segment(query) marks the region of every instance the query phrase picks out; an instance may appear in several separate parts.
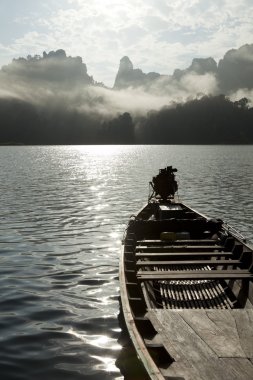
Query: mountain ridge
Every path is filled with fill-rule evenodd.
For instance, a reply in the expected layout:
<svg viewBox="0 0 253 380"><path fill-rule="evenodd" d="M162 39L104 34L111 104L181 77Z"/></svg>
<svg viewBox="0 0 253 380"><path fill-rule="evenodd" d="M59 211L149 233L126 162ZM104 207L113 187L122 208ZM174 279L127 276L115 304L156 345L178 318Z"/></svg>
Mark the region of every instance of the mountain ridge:
<svg viewBox="0 0 253 380"><path fill-rule="evenodd" d="M185 69L175 69L172 75L162 75L158 73L145 73L139 68L135 69L130 59L126 56L121 59L118 72L115 79L114 88L117 89L125 89L129 87L150 86L162 77L167 79L167 81L179 81L187 75L194 74L198 76L202 76L207 74L211 74L217 79L219 90L222 93L228 94L230 92L242 88L253 89L253 44L246 44L237 49L232 49L227 51L222 59L220 59L218 63L212 57L202 58L194 58L191 63L190 66ZM128 64L124 65L127 60Z"/></svg>
<svg viewBox="0 0 253 380"><path fill-rule="evenodd" d="M228 94L242 88L253 89L253 44L246 44L236 49L232 49L227 51L222 59L217 63L212 57L202 58L194 58L189 66L184 69L175 68L173 74L161 74L157 72L150 72L146 73L140 68L135 68L129 57L125 56L120 59L119 67L115 77L114 85L111 87L106 86L101 82L97 82L93 77L88 74L87 66L80 56L74 57L68 56L64 50L60 49L47 53L44 51L42 56L36 55L33 58L30 54L25 58L21 58L13 59L12 63L3 66L0 71L1 75L14 76L36 80L42 80L56 82L63 82L70 85L80 84L91 86L97 86L121 90L129 88L133 88L142 87L146 90L152 90L152 88L162 81L167 86L173 82L181 85L184 80L187 76L194 75L200 78L206 75L211 75L217 82L217 92Z"/></svg>
<svg viewBox="0 0 253 380"><path fill-rule="evenodd" d="M81 57L68 57L63 49L24 58L15 59L0 70L0 144L135 144L248 144L253 143L253 69L253 45L245 45L240 48L229 50L217 64L213 58L195 58L189 67L183 70L176 69L172 75L163 75L153 72L145 73L140 69L136 69L130 59L126 56L121 59L114 87L110 88L96 81L88 72L86 65Z"/></svg>

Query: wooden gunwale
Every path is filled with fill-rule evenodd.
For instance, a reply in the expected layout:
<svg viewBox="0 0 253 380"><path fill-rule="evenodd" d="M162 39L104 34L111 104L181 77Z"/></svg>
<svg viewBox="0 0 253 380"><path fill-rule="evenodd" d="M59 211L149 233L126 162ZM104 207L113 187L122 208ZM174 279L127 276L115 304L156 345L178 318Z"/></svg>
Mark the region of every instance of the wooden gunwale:
<svg viewBox="0 0 253 380"><path fill-rule="evenodd" d="M135 319L130 306L128 293L127 290L127 282L125 272L125 258L124 245L122 245L119 266L119 277L121 300L121 304L125 321L129 335L131 339L137 354L148 375L151 380L164 380L164 377L155 363L149 352L147 347L137 327ZM139 214L145 209L146 205L137 213Z"/></svg>

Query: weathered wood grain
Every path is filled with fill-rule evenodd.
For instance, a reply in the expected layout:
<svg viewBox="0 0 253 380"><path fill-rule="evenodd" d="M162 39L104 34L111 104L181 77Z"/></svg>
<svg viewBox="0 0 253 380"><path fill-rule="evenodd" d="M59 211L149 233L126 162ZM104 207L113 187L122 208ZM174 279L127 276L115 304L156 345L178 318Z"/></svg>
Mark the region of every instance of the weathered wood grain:
<svg viewBox="0 0 253 380"><path fill-rule="evenodd" d="M228 380L236 379L241 380L252 380L253 378L253 366L251 361L245 358L221 358L220 362L224 369L224 374L227 374L221 379Z"/></svg>
<svg viewBox="0 0 253 380"><path fill-rule="evenodd" d="M161 335L164 345L175 361L170 367L171 375L180 377L186 380L253 380L253 360L248 359L245 352L242 348L242 338L246 333L246 331L238 332L235 318L244 320L246 316L243 317L235 316L228 310L157 310L149 310L148 315L155 328ZM237 310L240 311L245 312L245 310ZM251 315L248 320L251 321ZM219 357L224 355L227 357Z"/></svg>
<svg viewBox="0 0 253 380"><path fill-rule="evenodd" d="M245 354L241 347L240 340L238 335L236 323L230 310L209 310L211 311L202 310L196 311L188 309L190 310L183 310L178 312L184 320L207 345L215 352L218 357L245 357Z"/></svg>
<svg viewBox="0 0 253 380"><path fill-rule="evenodd" d="M247 309L243 310L237 309L239 310L234 310L233 309L232 314L235 320L239 337L241 346L246 356L247 357L252 359L253 357L253 309Z"/></svg>

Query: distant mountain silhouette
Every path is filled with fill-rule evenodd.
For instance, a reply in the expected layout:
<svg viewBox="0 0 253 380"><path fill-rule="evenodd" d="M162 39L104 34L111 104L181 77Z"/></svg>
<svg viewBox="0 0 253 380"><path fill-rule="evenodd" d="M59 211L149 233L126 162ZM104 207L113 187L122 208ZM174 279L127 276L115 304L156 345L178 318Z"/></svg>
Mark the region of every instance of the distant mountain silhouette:
<svg viewBox="0 0 253 380"><path fill-rule="evenodd" d="M176 69L172 75L173 79L179 80L180 79L185 75L189 73L194 73L198 75L204 75L208 73L215 74L216 76L217 72L217 64L215 60L213 58L209 57L210 58L195 58L192 60L192 64L186 69L184 70Z"/></svg>
<svg viewBox="0 0 253 380"><path fill-rule="evenodd" d="M123 89L131 86L132 87L137 87L142 86L151 82L159 78L160 74L153 72L146 74L140 69L134 69L131 60L126 56L124 56L120 61L119 69L115 79L114 88L117 89Z"/></svg>
<svg viewBox="0 0 253 380"><path fill-rule="evenodd" d="M139 68L135 69L130 59L126 56L121 59L118 72L116 76L114 87L116 89L125 89L129 87L138 87L142 86L145 88L154 85L155 82L160 82L161 78L165 79L165 83L179 81L187 75L193 74L201 77L207 74L213 75L217 80L220 93L228 94L243 88L249 89L253 89L253 44L248 44L237 49L233 49L227 52L217 65L216 61L212 57L206 58L194 58L190 66L183 70L175 69L173 75L164 75L162 76L158 73L151 72L146 74Z"/></svg>
<svg viewBox="0 0 253 380"><path fill-rule="evenodd" d="M129 57L125 56L120 60L119 68L115 80L113 88L116 90L141 87L146 90L152 90L153 86L157 90L161 90L172 83L181 85L182 82L187 76L194 75L196 81L208 74L213 76L217 82L219 93L229 94L240 89L253 89L253 44L248 44L236 49L229 50L218 63L211 57L205 58L194 58L190 66L185 69L175 69L173 75L162 75L156 72L145 73L139 68L135 68ZM96 82L87 72L87 67L81 57L69 57L63 49L56 50L58 51L43 52L43 56L36 55L32 57L14 59L10 64L3 66L0 72L0 76L6 75L9 77L31 82L41 81L59 84L66 87L78 85L91 86L99 86L106 87L101 83Z"/></svg>
<svg viewBox="0 0 253 380"><path fill-rule="evenodd" d="M228 51L217 65L213 58L195 58L189 67L183 70L176 69L172 75L163 75L153 72L145 73L139 68L135 69L130 59L126 56L121 59L113 88L108 88L97 82L88 74L87 67L81 57L69 57L63 49L24 58L15 59L0 70L0 144L138 144L253 144L253 110L251 106L253 93L253 44Z"/></svg>
<svg viewBox="0 0 253 380"><path fill-rule="evenodd" d="M236 49L229 50L219 62L218 67L218 77L219 79L221 92L225 93L229 93L235 91L239 89L253 89L253 44L249 45L248 44L243 46L236 50Z"/></svg>
<svg viewBox="0 0 253 380"><path fill-rule="evenodd" d="M41 81L61 84L62 86L85 85L97 85L98 83L94 81L93 77L88 75L86 65L79 56L75 57L67 57L66 52L62 49L55 51L50 51L49 53L43 52L43 56L36 55L34 56L28 55L27 58L21 58L15 59L8 65L2 67L2 73L7 75L31 82Z"/></svg>

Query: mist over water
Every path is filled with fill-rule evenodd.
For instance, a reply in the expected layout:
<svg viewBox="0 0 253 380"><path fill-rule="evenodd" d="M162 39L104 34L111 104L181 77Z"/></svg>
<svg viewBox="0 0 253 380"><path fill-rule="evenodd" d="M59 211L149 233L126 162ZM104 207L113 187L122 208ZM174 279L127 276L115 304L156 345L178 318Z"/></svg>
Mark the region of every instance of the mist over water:
<svg viewBox="0 0 253 380"><path fill-rule="evenodd" d="M1 188L0 193L1 224L0 229L0 374L5 379L108 379L123 379L115 363L121 348L118 342L120 331L118 320L119 304L118 264L122 236L129 216L136 213L148 199L148 183L160 168L170 165L178 168L179 197L194 208L212 217L219 217L234 226L253 242L252 218L253 214L253 146L41 146L37 147L0 147Z"/></svg>

